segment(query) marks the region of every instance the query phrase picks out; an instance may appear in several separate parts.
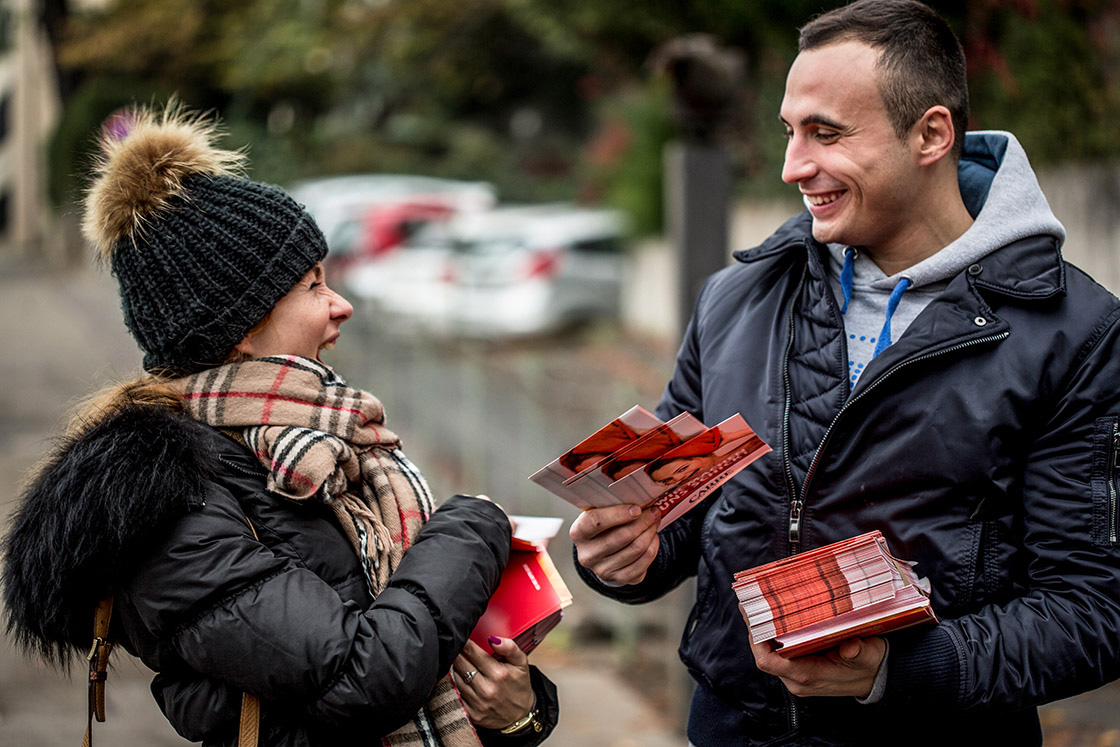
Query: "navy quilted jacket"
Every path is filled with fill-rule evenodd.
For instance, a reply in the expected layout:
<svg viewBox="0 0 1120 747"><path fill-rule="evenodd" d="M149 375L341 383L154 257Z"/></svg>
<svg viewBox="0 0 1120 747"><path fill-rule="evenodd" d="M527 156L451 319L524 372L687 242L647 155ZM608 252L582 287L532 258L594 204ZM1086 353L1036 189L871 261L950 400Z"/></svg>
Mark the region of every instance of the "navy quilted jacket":
<svg viewBox="0 0 1120 747"><path fill-rule="evenodd" d="M643 583L611 589L580 567L589 586L625 602L643 602L660 596L690 576L698 576L698 597L685 629L679 653L698 684L688 731L693 744L1040 744L1036 705L1099 686L1120 676L1120 545L1117 541L1120 401L1120 302L1082 272L1062 260L1054 236L1033 236L1005 245L954 278L890 347L872 360L849 395L843 321L827 275L827 249L811 239L809 214L803 212L756 249L736 254L737 263L713 276L703 289L658 414L664 418L686 410L710 425L739 411L774 449L661 534L660 552ZM755 669L731 584L735 572L874 529L882 530L896 556L913 560L932 585L932 603L943 624L891 634L886 696L873 706L849 698L793 698L778 680Z"/></svg>

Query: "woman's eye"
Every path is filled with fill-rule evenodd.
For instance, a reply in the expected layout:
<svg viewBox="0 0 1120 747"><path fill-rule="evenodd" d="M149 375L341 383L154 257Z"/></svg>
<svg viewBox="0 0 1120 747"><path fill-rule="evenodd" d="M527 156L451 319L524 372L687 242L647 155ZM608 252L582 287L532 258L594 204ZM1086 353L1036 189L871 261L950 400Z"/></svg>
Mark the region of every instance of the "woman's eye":
<svg viewBox="0 0 1120 747"><path fill-rule="evenodd" d="M323 283L321 282L312 282L309 287L309 289L313 290L323 285Z"/></svg>

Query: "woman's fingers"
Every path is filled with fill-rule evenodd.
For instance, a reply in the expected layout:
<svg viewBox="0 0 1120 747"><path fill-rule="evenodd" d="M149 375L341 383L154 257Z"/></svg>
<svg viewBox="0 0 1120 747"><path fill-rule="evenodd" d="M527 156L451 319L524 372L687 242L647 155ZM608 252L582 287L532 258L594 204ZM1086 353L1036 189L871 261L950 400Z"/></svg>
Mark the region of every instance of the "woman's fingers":
<svg viewBox="0 0 1120 747"><path fill-rule="evenodd" d="M490 644L497 656L486 651L472 642L468 642L452 668L455 680L472 722L485 728L500 729L526 715L534 702L527 658L510 639L493 639Z"/></svg>
<svg viewBox="0 0 1120 747"><path fill-rule="evenodd" d="M503 639L491 636L489 640L490 646L494 654L501 660L503 660L508 664L521 668L528 668L528 656L509 638Z"/></svg>

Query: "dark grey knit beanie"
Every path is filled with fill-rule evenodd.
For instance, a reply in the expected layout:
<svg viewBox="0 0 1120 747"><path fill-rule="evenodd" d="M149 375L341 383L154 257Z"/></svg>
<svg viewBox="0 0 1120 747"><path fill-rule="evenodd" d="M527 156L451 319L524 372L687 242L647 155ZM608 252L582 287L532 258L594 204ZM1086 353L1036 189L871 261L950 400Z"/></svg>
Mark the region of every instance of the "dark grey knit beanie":
<svg viewBox="0 0 1120 747"><path fill-rule="evenodd" d="M103 130L102 155L96 179L87 196L83 230L109 262L119 285L125 324L145 354L143 364L147 371L175 374L193 373L223 362L233 349L307 271L325 256L327 249L322 234L306 211L278 187L248 180L239 175L243 154L216 149L214 124L173 107L160 114L140 110L114 115Z"/></svg>

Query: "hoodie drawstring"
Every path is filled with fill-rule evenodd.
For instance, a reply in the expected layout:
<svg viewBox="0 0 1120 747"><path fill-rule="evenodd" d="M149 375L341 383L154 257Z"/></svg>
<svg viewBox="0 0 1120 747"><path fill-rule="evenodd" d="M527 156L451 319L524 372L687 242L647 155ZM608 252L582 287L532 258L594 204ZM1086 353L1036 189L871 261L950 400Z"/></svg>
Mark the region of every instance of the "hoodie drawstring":
<svg viewBox="0 0 1120 747"><path fill-rule="evenodd" d="M841 310L842 315L846 314L851 298L853 290L854 259L857 252L851 247L847 247L844 253L844 262L840 276L840 281L843 298L843 306Z"/></svg>
<svg viewBox="0 0 1120 747"><path fill-rule="evenodd" d="M911 284L911 279L905 276L902 276L892 291L888 300L885 321L874 350L872 358L876 357L884 350L891 345L891 319L900 301L902 295Z"/></svg>

